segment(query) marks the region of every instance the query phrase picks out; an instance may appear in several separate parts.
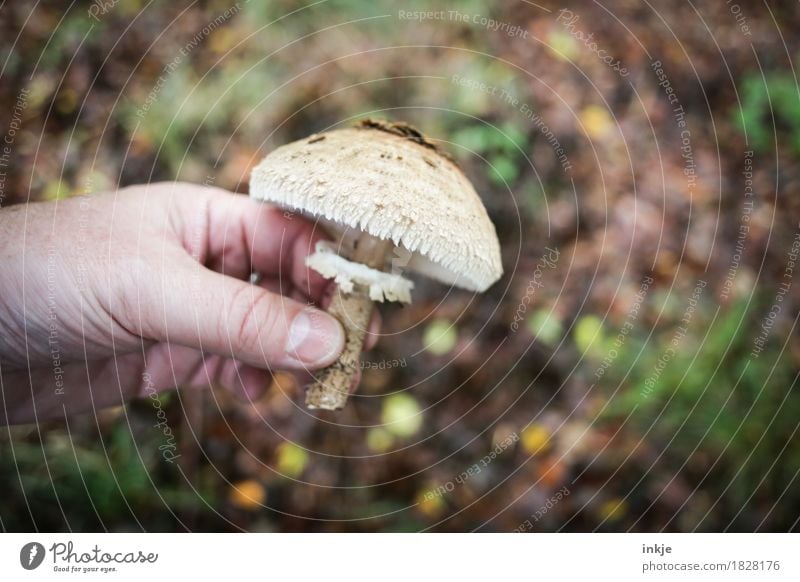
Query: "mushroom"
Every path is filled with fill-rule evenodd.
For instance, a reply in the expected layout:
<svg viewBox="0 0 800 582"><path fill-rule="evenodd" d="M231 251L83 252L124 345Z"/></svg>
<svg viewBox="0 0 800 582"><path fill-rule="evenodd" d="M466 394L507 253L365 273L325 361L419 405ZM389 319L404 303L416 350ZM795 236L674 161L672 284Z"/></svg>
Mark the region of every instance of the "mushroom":
<svg viewBox="0 0 800 582"><path fill-rule="evenodd" d="M328 311L344 324L346 343L338 362L319 372L305 394L308 408L334 410L343 408L360 364L359 359L374 303L386 300L410 303L413 283L401 275L404 268L457 287L482 293L503 274L496 231L471 183L448 155L407 123L367 119L355 127L315 134L272 151L253 169L249 193L255 199L269 201L323 222L338 241L336 245L321 243L307 259L307 265L338 285Z"/></svg>

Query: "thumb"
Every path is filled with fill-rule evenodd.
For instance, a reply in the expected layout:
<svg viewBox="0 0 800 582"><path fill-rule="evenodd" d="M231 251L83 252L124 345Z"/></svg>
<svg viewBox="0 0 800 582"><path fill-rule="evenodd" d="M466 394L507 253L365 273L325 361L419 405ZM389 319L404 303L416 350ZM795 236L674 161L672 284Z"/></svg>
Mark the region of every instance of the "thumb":
<svg viewBox="0 0 800 582"><path fill-rule="evenodd" d="M146 289L138 289L139 321L134 324L142 337L178 344L230 358L262 368L313 369L324 367L334 362L344 347L344 331L339 321L325 312L231 277L213 272L192 260L179 267L173 264L173 272L161 279L161 285L148 285Z"/></svg>

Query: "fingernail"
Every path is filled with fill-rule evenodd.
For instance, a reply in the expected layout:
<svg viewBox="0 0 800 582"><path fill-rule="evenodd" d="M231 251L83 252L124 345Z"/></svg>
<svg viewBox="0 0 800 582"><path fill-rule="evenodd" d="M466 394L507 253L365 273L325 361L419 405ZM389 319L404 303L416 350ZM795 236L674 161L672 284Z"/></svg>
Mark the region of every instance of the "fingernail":
<svg viewBox="0 0 800 582"><path fill-rule="evenodd" d="M292 358L306 365L313 366L332 362L342 350L344 342L344 334L341 324L333 317L321 311L314 309L304 309L296 315L290 326L286 348L287 354Z"/></svg>

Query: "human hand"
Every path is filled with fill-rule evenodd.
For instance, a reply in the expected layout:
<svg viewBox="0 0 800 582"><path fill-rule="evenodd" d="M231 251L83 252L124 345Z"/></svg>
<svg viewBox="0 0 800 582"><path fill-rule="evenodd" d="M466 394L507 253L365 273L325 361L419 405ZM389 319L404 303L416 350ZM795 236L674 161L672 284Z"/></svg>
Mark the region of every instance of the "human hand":
<svg viewBox="0 0 800 582"><path fill-rule="evenodd" d="M179 386L195 387L221 385L252 399L270 383L266 369L311 370L333 363L343 348L344 333L338 321L318 308L328 287L327 281L305 267L304 260L324 233L303 218L219 189L182 183L163 183L124 188L117 192L53 202L16 206L0 211L0 360L2 403L0 423L34 422L122 403L134 397ZM264 276L258 286L246 282L253 270Z"/></svg>

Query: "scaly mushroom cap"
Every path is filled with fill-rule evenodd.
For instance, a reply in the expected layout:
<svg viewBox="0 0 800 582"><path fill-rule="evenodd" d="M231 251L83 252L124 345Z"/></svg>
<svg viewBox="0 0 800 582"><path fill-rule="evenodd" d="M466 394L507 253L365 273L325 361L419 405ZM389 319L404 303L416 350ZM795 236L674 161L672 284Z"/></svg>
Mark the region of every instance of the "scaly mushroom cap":
<svg viewBox="0 0 800 582"><path fill-rule="evenodd" d="M355 128L341 129L311 136L276 149L253 169L249 194L256 199L265 200L330 221L337 228L350 227L382 239L387 239L413 253L406 267L441 281L474 291L484 291L502 275L499 244L494 226L472 185L453 161L413 128L405 124L368 120Z"/></svg>

